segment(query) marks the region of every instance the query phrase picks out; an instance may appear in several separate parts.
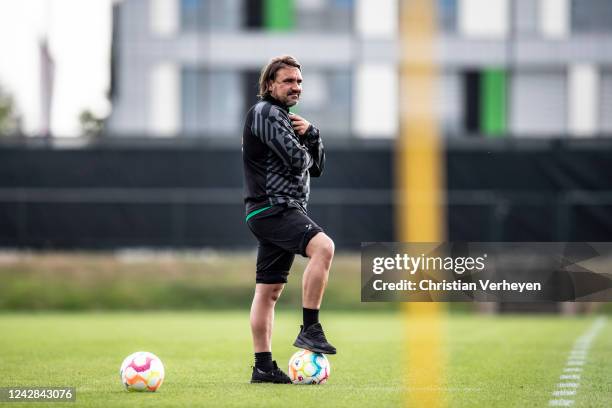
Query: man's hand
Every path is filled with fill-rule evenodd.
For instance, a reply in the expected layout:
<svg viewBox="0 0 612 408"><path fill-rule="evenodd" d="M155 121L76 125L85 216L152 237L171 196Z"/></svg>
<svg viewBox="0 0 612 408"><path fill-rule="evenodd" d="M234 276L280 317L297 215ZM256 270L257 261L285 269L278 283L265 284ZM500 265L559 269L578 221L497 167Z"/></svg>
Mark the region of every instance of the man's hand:
<svg viewBox="0 0 612 408"><path fill-rule="evenodd" d="M294 130L300 137L304 135L310 126L310 122L309 122L300 116L292 113L288 115L290 119Z"/></svg>

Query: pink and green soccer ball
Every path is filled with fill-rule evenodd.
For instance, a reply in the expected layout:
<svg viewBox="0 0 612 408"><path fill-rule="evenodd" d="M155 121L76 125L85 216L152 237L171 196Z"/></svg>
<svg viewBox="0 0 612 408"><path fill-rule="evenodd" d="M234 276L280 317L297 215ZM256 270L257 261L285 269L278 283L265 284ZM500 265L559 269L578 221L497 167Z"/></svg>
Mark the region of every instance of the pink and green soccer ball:
<svg viewBox="0 0 612 408"><path fill-rule="evenodd" d="M148 352L140 351L132 354L125 358L120 369L120 377L123 384L128 391L155 392L161 385L164 379L164 367L160 359L155 354Z"/></svg>
<svg viewBox="0 0 612 408"><path fill-rule="evenodd" d="M324 384L329 378L331 367L327 357L323 354L314 352L307 350L300 350L293 355L289 362L288 374L291 380L295 384Z"/></svg>

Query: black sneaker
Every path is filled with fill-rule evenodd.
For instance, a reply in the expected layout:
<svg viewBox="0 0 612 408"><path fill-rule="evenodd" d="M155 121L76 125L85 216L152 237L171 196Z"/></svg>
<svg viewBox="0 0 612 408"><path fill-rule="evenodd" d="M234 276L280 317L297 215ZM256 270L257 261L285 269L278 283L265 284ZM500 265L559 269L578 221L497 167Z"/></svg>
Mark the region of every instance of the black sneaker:
<svg viewBox="0 0 612 408"><path fill-rule="evenodd" d="M316 323L305 329L300 325L301 330L293 345L296 347L309 350L313 352L328 354L336 354L336 348L329 343L326 338L320 323Z"/></svg>
<svg viewBox="0 0 612 408"><path fill-rule="evenodd" d="M265 383L286 384L291 383L290 379L283 371L278 368L276 361L273 361L273 369L268 372L263 371L255 367L253 369L252 377L250 383Z"/></svg>

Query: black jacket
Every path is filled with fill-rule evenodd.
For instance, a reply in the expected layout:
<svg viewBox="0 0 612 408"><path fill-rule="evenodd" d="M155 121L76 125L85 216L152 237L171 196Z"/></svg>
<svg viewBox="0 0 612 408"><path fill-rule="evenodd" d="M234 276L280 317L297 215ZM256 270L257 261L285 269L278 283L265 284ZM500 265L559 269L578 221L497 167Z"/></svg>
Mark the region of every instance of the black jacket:
<svg viewBox="0 0 612 408"><path fill-rule="evenodd" d="M323 170L325 158L323 146L318 129L311 125L303 136L299 137L294 131L290 121L288 108L273 98L268 96L248 110L243 131L242 146L244 177L244 199L246 207L246 214L264 207L282 204L306 210L310 187L310 176L319 177Z"/></svg>

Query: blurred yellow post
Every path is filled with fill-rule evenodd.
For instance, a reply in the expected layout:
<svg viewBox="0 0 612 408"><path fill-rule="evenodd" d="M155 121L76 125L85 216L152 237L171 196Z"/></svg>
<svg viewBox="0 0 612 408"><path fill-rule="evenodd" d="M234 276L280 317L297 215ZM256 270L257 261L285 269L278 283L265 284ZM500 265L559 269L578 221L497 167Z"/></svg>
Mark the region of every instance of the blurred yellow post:
<svg viewBox="0 0 612 408"><path fill-rule="evenodd" d="M442 146L435 116L436 71L434 43L436 32L436 2L429 0L400 0L401 71L400 76L400 134L396 150L397 216L399 239L404 242L440 242L445 240L443 156ZM409 407L440 407L446 404L444 371L445 363L443 321L445 309L441 303L430 302L426 303L406 303L403 308L406 324L405 375L407 390L405 405Z"/></svg>

